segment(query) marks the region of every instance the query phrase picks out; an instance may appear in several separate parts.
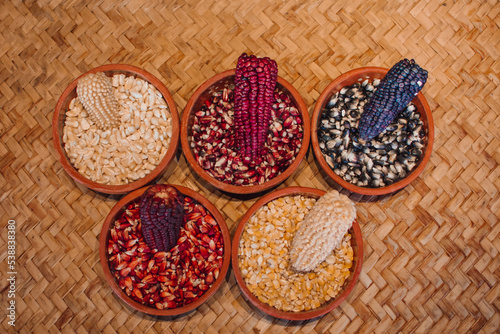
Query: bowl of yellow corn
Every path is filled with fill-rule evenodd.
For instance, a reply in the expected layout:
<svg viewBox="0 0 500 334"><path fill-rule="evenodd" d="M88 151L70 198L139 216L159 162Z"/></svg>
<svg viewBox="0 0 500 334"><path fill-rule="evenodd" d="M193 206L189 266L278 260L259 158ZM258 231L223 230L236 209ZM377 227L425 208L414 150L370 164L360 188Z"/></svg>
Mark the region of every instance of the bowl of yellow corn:
<svg viewBox="0 0 500 334"><path fill-rule="evenodd" d="M263 312L277 318L291 320L305 320L323 316L341 304L353 291L361 271L363 259L363 243L360 227L356 220L355 206L347 197L334 190L327 192L317 189L301 187L290 187L277 190L260 198L239 221L233 240L232 251L233 268L237 282L243 294L252 305Z"/></svg>

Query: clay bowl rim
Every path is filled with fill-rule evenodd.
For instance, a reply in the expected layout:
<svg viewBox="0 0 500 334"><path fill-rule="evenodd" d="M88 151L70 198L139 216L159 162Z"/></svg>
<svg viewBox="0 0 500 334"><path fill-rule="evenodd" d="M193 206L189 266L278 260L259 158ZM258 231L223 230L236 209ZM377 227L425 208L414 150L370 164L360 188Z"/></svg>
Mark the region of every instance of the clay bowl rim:
<svg viewBox="0 0 500 334"><path fill-rule="evenodd" d="M174 157L177 151L179 143L179 117L176 105L167 87L157 78L150 73L140 68L131 65L121 64L107 64L92 69L76 78L62 93L56 105L53 116L52 125L52 136L53 142L58 159L61 163L64 170L73 180L97 192L108 194L125 194L142 187L152 182L163 174ZM155 169L153 170L143 178L124 185L108 185L92 181L79 173L69 161L63 147L62 138L62 132L66 109L72 98L76 96L76 86L79 79L89 73L104 72L108 75L121 73L134 76L145 80L154 85L162 94L169 108L172 119L172 135L165 155Z"/></svg>
<svg viewBox="0 0 500 334"><path fill-rule="evenodd" d="M206 198L197 192L189 188L180 185L166 184L174 187L181 193L194 199L208 210L213 216L219 225L224 241L224 247L223 264L219 272L219 276L208 290L197 300L190 304L173 309L161 310L141 304L128 297L125 292L121 289L111 272L108 263L107 245L110 237L110 230L116 216L122 212L123 207L135 199L141 196L149 186L138 189L128 194L119 200L113 207L103 223L99 239L99 252L100 262L107 282L115 294L125 303L136 310L150 315L163 316L171 316L183 314L196 309L204 303L218 291L222 284L229 269L231 261L231 239L228 227L223 217L217 208Z"/></svg>
<svg viewBox="0 0 500 334"><path fill-rule="evenodd" d="M303 134L301 147L293 162L286 170L276 177L262 184L251 186L239 186L225 183L216 179L211 176L196 162L188 140L188 126L190 129L191 114L196 111L194 109L198 100L205 92L218 83L225 80L234 81L230 78L235 76L235 69L231 69L217 74L206 81L196 90L189 100L182 114L180 138L182 150L189 164L201 178L218 189L229 193L238 194L254 194L262 192L272 188L284 182L288 177L294 173L306 154L309 146L311 130L309 112L299 92L286 80L278 76L276 83L290 93L292 101L296 106L302 117Z"/></svg>
<svg viewBox="0 0 500 334"><path fill-rule="evenodd" d="M409 175L403 179L388 186L378 188L360 187L346 181L335 173L326 162L320 150L317 136L319 119L322 111L332 96L343 87L358 82L358 79L363 79L368 77L375 78L381 78L387 73L389 69L380 67L362 67L345 73L335 79L325 88L316 102L311 120L311 142L314 154L318 162L325 173L338 184L344 188L354 193L373 196L390 194L399 190L405 187L417 178L422 172L430 159L434 141L434 124L431 111L426 99L421 91L412 101L416 105L426 126L427 130L426 142L424 155L418 164Z"/></svg>
<svg viewBox="0 0 500 334"><path fill-rule="evenodd" d="M257 299L250 291L243 280L238 262L238 251L241 235L246 224L253 214L262 206L273 200L284 196L297 195L303 195L318 198L325 194L325 191L319 189L304 187L289 187L273 191L265 195L252 205L239 221L233 237L232 250L232 266L237 283L245 297L256 307L263 312L274 317L287 320L307 320L322 316L339 306L350 294L354 288L359 278L362 268L364 252L363 247L363 240L360 227L356 219L351 229L353 238L356 242L353 249L357 246L357 251L355 252L356 262L352 269L351 274L343 288L341 293L334 299L315 309L301 312L288 312L279 310L264 303Z"/></svg>

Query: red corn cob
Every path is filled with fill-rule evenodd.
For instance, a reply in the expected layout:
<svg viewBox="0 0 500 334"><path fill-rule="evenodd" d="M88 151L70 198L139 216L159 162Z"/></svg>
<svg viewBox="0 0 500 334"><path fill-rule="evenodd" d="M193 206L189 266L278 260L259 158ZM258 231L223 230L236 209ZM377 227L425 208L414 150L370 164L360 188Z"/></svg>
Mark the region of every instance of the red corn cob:
<svg viewBox="0 0 500 334"><path fill-rule="evenodd" d="M159 251L168 251L175 246L182 226L184 222L183 202L184 196L173 187L164 185L155 185L149 187L144 193L141 198L140 211L140 215L142 226L142 230L145 242L152 249L156 249Z"/></svg>
<svg viewBox="0 0 500 334"><path fill-rule="evenodd" d="M268 58L258 58L253 55L249 56L244 52L238 59L235 78L234 102L235 136L235 145L237 149L242 157L243 162L247 164L258 165L262 159L263 149L266 140L271 114L272 105L277 77L277 65L275 61Z"/></svg>

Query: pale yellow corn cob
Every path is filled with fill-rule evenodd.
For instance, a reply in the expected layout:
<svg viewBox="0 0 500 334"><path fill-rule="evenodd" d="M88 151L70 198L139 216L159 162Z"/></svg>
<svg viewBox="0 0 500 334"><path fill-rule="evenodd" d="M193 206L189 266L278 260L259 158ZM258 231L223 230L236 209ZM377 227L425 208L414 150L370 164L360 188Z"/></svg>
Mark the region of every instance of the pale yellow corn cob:
<svg viewBox="0 0 500 334"><path fill-rule="evenodd" d="M300 224L299 228L292 241L290 255L290 265L293 270L301 272L306 272L314 269L340 244L344 236L351 226L356 216L356 209L354 204L347 196L340 194L335 190L331 190L324 195L319 199Z"/></svg>
<svg viewBox="0 0 500 334"><path fill-rule="evenodd" d="M86 75L79 80L77 84L77 95L91 119L97 126L99 128L103 130L119 126L118 104L113 92L111 79L102 72L98 72L98 73Z"/></svg>

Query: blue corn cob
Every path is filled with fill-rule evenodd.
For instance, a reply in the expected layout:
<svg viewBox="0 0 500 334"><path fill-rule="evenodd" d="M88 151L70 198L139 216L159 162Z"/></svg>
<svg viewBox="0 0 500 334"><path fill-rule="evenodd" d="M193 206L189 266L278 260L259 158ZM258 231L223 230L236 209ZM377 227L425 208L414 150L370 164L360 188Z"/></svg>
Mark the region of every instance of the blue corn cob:
<svg viewBox="0 0 500 334"><path fill-rule="evenodd" d="M366 105L360 119L358 127L360 138L364 140L370 140L384 131L387 127L396 117L411 101L419 92L427 80L428 73L412 60L403 59L392 67L381 81L378 87Z"/></svg>

